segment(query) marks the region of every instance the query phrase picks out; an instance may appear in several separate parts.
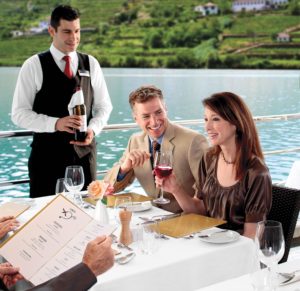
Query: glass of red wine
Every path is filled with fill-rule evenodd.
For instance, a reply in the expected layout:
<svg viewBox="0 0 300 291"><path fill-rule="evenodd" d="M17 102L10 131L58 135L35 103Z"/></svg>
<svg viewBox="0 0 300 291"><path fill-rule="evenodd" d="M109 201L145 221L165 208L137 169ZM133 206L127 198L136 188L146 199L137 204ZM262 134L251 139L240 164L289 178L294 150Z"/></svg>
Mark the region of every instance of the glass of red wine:
<svg viewBox="0 0 300 291"><path fill-rule="evenodd" d="M154 174L160 178L165 178L169 176L172 172L173 168L172 167L172 160L173 156L171 151L167 151L161 152L163 151L158 151L155 156L154 165ZM155 203L160 204L166 204L170 202L170 200L164 197L163 184L161 187L160 196L152 201Z"/></svg>

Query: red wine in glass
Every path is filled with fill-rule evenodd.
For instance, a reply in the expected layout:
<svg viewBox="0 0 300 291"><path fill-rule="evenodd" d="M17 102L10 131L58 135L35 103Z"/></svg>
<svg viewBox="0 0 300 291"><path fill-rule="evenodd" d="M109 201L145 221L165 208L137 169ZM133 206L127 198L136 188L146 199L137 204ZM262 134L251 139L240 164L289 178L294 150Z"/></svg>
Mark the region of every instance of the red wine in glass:
<svg viewBox="0 0 300 291"><path fill-rule="evenodd" d="M156 166L155 169L155 175L156 175L160 178L166 177L170 175L171 174L173 169L172 168L171 166L165 165L159 164L161 165Z"/></svg>
<svg viewBox="0 0 300 291"><path fill-rule="evenodd" d="M170 151L163 151L161 152L156 152L156 154L154 162L154 172L157 177L161 178L165 178L171 175L173 169L172 168L172 152ZM159 204L166 204L170 202L170 199L164 197L163 184L161 186L160 192L160 196L153 200L154 203Z"/></svg>

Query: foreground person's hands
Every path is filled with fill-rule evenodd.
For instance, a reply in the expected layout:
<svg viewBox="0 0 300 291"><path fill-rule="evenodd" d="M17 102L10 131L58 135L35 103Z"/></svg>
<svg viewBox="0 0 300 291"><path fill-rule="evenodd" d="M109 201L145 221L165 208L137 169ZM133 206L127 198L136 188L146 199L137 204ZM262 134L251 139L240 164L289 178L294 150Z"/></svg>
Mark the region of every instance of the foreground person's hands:
<svg viewBox="0 0 300 291"><path fill-rule="evenodd" d="M9 263L8 262L0 264L0 278L3 282L6 287L9 288L16 284L17 281L24 279L24 278L19 272L19 268L14 267Z"/></svg>
<svg viewBox="0 0 300 291"><path fill-rule="evenodd" d="M110 237L100 236L88 243L84 253L82 262L88 266L90 270L94 273L96 277L101 274L105 272L113 266L114 262L114 254L112 248L111 249L112 240Z"/></svg>
<svg viewBox="0 0 300 291"><path fill-rule="evenodd" d="M0 239L1 239L10 231L12 231L16 229L20 225L18 221L16 220L14 216L5 216L0 218Z"/></svg>

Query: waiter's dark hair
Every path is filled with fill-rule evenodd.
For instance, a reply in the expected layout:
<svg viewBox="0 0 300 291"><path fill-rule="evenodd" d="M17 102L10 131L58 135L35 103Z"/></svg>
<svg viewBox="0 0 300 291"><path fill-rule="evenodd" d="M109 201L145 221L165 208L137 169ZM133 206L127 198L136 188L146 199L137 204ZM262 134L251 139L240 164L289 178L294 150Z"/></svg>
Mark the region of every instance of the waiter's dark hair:
<svg viewBox="0 0 300 291"><path fill-rule="evenodd" d="M77 19L80 17L80 13L78 9L72 7L67 5L59 5L53 10L51 14L50 24L57 32L57 28L60 24L60 20L63 19L68 21L72 21Z"/></svg>

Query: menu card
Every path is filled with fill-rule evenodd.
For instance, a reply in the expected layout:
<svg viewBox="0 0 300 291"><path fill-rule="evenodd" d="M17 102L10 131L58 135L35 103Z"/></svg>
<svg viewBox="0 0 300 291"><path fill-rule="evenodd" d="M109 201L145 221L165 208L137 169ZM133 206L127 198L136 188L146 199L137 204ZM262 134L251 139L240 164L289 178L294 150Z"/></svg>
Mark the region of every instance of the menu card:
<svg viewBox="0 0 300 291"><path fill-rule="evenodd" d="M0 209L1 217L8 216L12 216L17 217L30 207L30 205L22 203L8 202L6 202L0 206Z"/></svg>
<svg viewBox="0 0 300 291"><path fill-rule="evenodd" d="M24 277L35 285L42 283L60 274L70 268L81 262L85 248L88 242L100 235L108 235L112 233L115 227L108 225L102 225L62 195L58 195L12 236L5 241L0 248L0 254L9 262L13 265L20 267L20 272Z"/></svg>

